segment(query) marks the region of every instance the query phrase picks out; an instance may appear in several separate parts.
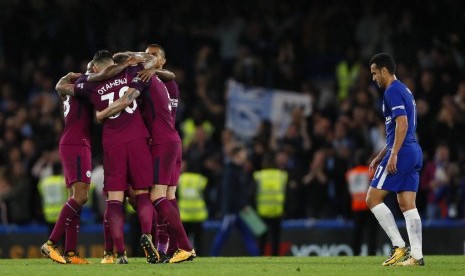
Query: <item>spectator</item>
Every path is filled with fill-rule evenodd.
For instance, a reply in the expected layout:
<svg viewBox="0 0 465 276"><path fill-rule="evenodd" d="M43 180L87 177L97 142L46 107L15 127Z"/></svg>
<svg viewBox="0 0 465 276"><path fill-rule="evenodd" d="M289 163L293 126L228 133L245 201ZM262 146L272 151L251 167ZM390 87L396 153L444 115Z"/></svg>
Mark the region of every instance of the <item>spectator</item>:
<svg viewBox="0 0 465 276"><path fill-rule="evenodd" d="M321 149L316 151L314 155L307 174L303 178L303 195L305 198L306 205L305 207L308 218L320 219L328 217L328 204L329 200L328 193L328 175L326 172L326 156L325 151Z"/></svg>
<svg viewBox="0 0 465 276"><path fill-rule="evenodd" d="M11 166L5 173L8 184L4 183L5 189L0 196L0 202L5 202L7 213L7 222L15 224L24 224L30 222L32 216L30 207L32 195L30 181L25 172L22 163L18 160L12 161Z"/></svg>
<svg viewBox="0 0 465 276"><path fill-rule="evenodd" d="M248 204L248 200L250 192L250 186L247 182L246 175L243 167L247 160L247 152L245 148L240 146L234 146L228 154L230 160L225 163L224 176L222 184L222 206L223 214L222 225L214 239L211 251L211 256L219 256L221 248L229 235L233 227L236 226L240 230L246 247L250 255L255 256L259 256L259 250L256 244L256 240L251 231L242 219L238 216L239 212L245 208Z"/></svg>
<svg viewBox="0 0 465 276"><path fill-rule="evenodd" d="M450 152L449 147L445 144L441 144L436 148L435 153L434 160L430 161L426 164L421 176L421 189L425 191L427 195L427 204L426 215L428 219L435 219L446 218L448 215L448 208L447 201L450 188L450 180L451 182L450 173L451 166L450 157Z"/></svg>

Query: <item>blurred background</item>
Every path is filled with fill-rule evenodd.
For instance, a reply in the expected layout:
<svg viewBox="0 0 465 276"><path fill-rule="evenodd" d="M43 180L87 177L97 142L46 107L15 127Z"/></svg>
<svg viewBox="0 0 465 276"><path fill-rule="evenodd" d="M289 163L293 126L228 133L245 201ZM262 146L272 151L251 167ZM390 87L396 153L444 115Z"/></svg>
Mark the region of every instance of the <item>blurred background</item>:
<svg viewBox="0 0 465 276"><path fill-rule="evenodd" d="M361 254L355 249L332 251L323 246L351 244L354 225L354 211L346 173L356 165L368 163L385 145L384 120L381 111L382 91L372 82L368 63L373 53L384 52L392 54L397 62L397 77L407 85L415 96L418 113L417 138L424 151L424 161L417 201L418 208L425 224L425 254L464 254L465 144L465 2L457 0L381 1L290 0L204 1L155 1L1 0L0 5L0 257L36 257L38 250L33 249L46 240L48 229L43 210L43 196L37 186L41 180L59 171L58 142L63 126L62 103L53 87L60 77L71 71L84 73L86 64L97 50L124 51L144 51L148 44L157 43L165 48L167 60L166 68L174 72L181 92L176 124L183 139L183 157L186 167L208 179L203 195L209 216L203 224L205 232L215 233L222 215L222 177L227 148L238 141L247 147L248 157L242 166L251 188L243 193L251 206L256 206L257 190L253 174L263 169L263 161L271 155L275 166L288 174L285 195L283 234L280 255ZM95 123L93 149L94 168L92 198L83 217L81 239L88 256L102 254L92 245L101 243L101 171L100 126ZM436 250L431 243L438 238L437 233L453 234L456 228L463 233ZM295 97L296 101L281 100L282 111L256 100L266 94L273 98ZM378 233L377 253L382 252L386 239L384 233ZM241 94L254 95L255 103L238 101ZM223 255L248 254L228 246ZM388 199L398 218L402 217L393 197ZM207 255L211 240L205 238L203 255ZM320 252L308 250L311 244L319 244ZM98 233L97 238L91 239L91 233ZM25 235L33 237L19 242Z"/></svg>

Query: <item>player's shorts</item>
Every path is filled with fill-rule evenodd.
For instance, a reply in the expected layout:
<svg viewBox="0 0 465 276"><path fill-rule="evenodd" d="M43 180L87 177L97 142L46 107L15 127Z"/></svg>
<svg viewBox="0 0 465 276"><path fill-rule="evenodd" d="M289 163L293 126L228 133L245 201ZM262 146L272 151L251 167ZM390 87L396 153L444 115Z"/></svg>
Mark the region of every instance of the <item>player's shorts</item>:
<svg viewBox="0 0 465 276"><path fill-rule="evenodd" d="M177 186L179 179L181 171L182 161L182 142L181 144L181 149L178 154L176 160L176 167L174 177L173 175L174 179L173 180L175 184L173 185Z"/></svg>
<svg viewBox="0 0 465 276"><path fill-rule="evenodd" d="M104 148L104 191L127 191L130 184L134 190L147 189L153 185L152 178L153 173L152 171L150 150L146 138L139 138L120 145L109 148Z"/></svg>
<svg viewBox="0 0 465 276"><path fill-rule="evenodd" d="M159 184L171 186L176 186L179 178L181 167L181 154L182 150L180 141L171 142L160 144L156 144L151 146L151 151L153 163L153 174L154 184Z"/></svg>
<svg viewBox="0 0 465 276"><path fill-rule="evenodd" d="M91 150L88 146L84 145L75 145L59 144L59 153L62 164L67 189L71 187L74 183L79 182L90 183L92 166L91 159Z"/></svg>
<svg viewBox="0 0 465 276"><path fill-rule="evenodd" d="M402 152L399 152L397 162L397 172L394 174L388 174L386 170L386 165L389 159L390 151L387 151L386 155L377 168L371 183L371 187L383 190L394 192L410 191L417 192L419 185L419 172L422 167L423 156L421 148L417 147L416 149Z"/></svg>

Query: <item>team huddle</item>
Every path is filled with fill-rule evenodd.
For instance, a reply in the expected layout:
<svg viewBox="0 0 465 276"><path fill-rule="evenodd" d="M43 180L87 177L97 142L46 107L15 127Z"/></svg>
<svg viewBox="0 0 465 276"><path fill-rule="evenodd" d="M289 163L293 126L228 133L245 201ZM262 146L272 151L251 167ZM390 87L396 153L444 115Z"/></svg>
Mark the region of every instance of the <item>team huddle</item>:
<svg viewBox="0 0 465 276"><path fill-rule="evenodd" d="M96 121L103 123L102 144L103 148L104 190L107 197L104 219L104 253L101 263L128 264L124 243L124 219L123 204L126 197L130 198L140 223L142 233L140 241L148 263L175 263L191 260L197 256L189 241L181 222L175 194L181 167L181 139L175 127L175 118L179 93L174 74L162 68L166 61L164 49L159 45L151 43L144 52L126 52L114 54L104 50L97 52L89 63L86 74L70 73L60 79L56 86L56 90L63 99L65 124L59 147L67 187L70 192L70 197L63 207L48 241L42 245L41 250L44 255L59 263L84 264L89 262L78 255L76 251L80 212L87 199L91 174L91 137L90 128L96 111ZM63 256L57 249L57 243L66 232Z"/></svg>

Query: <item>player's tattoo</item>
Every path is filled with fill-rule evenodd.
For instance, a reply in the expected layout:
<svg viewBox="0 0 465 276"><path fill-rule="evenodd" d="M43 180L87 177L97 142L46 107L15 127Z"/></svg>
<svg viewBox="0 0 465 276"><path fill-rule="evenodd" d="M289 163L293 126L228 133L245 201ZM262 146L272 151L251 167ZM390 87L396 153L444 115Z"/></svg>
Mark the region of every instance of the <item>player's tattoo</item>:
<svg viewBox="0 0 465 276"><path fill-rule="evenodd" d="M135 98L135 97L134 93L129 92L128 94L129 94L127 97L128 101L132 102Z"/></svg>
<svg viewBox="0 0 465 276"><path fill-rule="evenodd" d="M68 74L60 79L55 88L56 90L60 95L61 96L65 96L67 95L74 96L74 84L72 84L70 78Z"/></svg>

